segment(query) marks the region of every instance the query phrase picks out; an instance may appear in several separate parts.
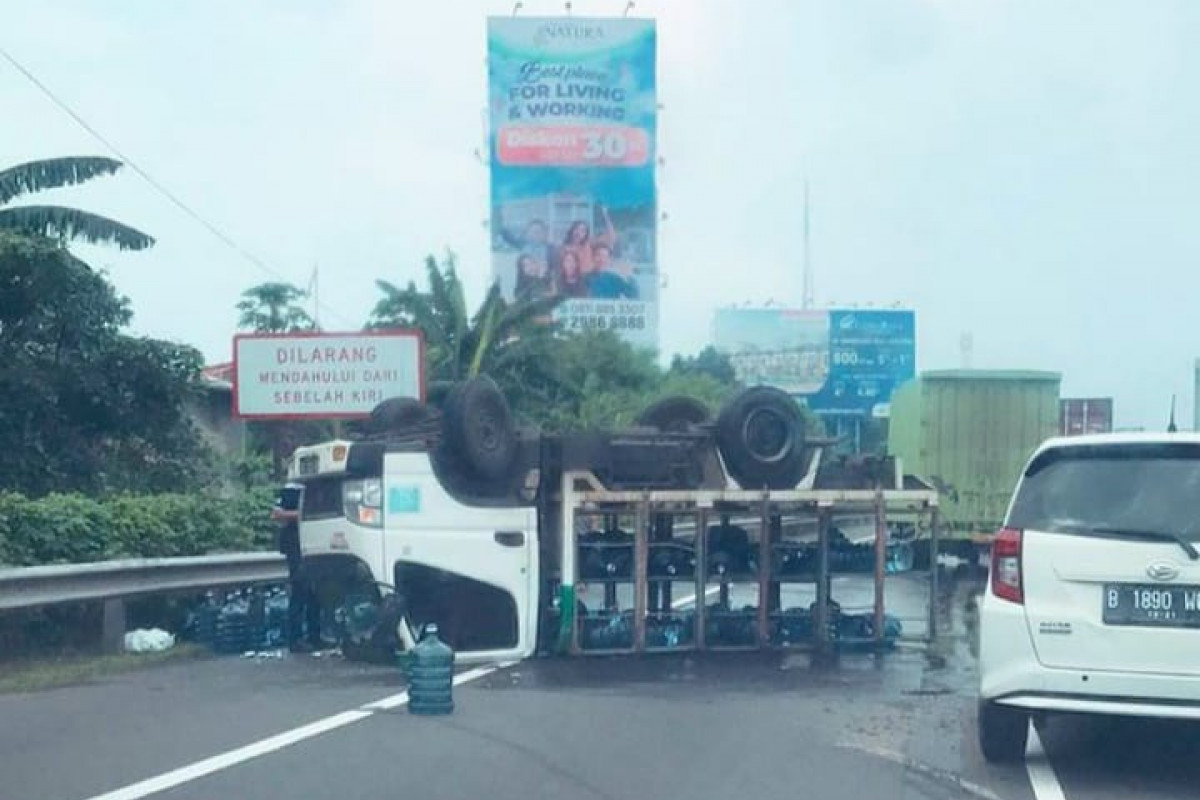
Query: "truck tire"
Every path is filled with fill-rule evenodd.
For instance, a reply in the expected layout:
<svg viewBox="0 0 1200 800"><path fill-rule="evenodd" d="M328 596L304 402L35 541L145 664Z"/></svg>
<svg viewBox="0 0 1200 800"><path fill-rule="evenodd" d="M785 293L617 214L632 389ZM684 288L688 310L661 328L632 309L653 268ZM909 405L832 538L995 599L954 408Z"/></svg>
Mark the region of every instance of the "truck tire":
<svg viewBox="0 0 1200 800"><path fill-rule="evenodd" d="M653 403L641 412L636 421L639 426L653 428L663 431L674 432L686 432L690 427L702 425L710 421L712 414L706 405L693 397L685 396L669 396Z"/></svg>
<svg viewBox="0 0 1200 800"><path fill-rule="evenodd" d="M408 397L395 397L383 401L372 410L370 415L369 426L372 431L378 433L397 433L429 421L435 412L419 400Z"/></svg>
<svg viewBox="0 0 1200 800"><path fill-rule="evenodd" d="M1003 706L987 701L979 701L977 721L979 743L985 759L992 763L1014 763L1024 758L1027 743L1029 724L1029 716L1019 709Z"/></svg>
<svg viewBox="0 0 1200 800"><path fill-rule="evenodd" d="M804 452L805 436L804 423L798 404L789 394L772 387L752 387L741 392L725 405L718 416L716 434L718 448L729 472L743 489L790 489L795 487L803 476L805 463Z"/></svg>
<svg viewBox="0 0 1200 800"><path fill-rule="evenodd" d="M485 481L502 481L510 476L517 449L517 436L514 421L506 400L494 381L487 377L477 377L466 381L455 387L446 398L443 413L443 433L449 456L460 458L469 471Z"/></svg>

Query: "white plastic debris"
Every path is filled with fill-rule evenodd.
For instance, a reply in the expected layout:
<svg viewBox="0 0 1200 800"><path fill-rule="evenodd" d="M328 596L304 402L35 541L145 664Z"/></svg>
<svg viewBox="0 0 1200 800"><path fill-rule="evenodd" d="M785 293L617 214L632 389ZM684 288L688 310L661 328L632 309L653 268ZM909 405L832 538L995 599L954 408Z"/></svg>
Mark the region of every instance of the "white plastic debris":
<svg viewBox="0 0 1200 800"><path fill-rule="evenodd" d="M137 653L166 651L175 645L175 636L162 629L153 628L151 629L139 629L127 632L124 638L124 648L126 652L132 652Z"/></svg>
<svg viewBox="0 0 1200 800"><path fill-rule="evenodd" d="M246 659L253 659L257 661L282 659L284 656L284 650L273 649L271 650L263 650L257 651L251 650L243 653L242 657Z"/></svg>

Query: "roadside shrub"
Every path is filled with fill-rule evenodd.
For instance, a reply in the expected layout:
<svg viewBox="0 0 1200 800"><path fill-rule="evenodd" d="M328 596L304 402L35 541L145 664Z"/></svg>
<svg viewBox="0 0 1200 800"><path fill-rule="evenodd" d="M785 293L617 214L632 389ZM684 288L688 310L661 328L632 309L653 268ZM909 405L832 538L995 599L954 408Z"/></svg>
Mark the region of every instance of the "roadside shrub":
<svg viewBox="0 0 1200 800"><path fill-rule="evenodd" d="M76 494L56 494L34 499L15 493L0 493L0 563L16 566L62 563L78 563L118 558L186 556L225 551L269 550L274 544L274 527L269 518L271 490L263 488L226 496L208 493L194 494L122 495L100 500Z"/></svg>

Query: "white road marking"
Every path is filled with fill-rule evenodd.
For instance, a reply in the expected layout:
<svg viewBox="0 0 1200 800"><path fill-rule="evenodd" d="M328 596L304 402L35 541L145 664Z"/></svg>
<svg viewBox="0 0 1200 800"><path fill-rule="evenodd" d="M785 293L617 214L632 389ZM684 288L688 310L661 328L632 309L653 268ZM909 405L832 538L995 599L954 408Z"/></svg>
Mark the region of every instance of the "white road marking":
<svg viewBox="0 0 1200 800"><path fill-rule="evenodd" d="M92 797L87 800L138 800L181 785L365 719L377 712L401 707L409 702L408 692L404 691L365 705L330 716L305 725L118 789ZM460 685L483 677L511 665L512 661L496 665L472 669L455 675L453 685Z"/></svg>
<svg viewBox="0 0 1200 800"><path fill-rule="evenodd" d="M1030 783L1034 794L1037 800L1066 800L1064 792L1050 763L1035 725L1031 721L1026 750L1026 767Z"/></svg>
<svg viewBox="0 0 1200 800"><path fill-rule="evenodd" d="M913 759L891 750L861 743L841 742L838 746L866 753L895 763L906 769L939 781L950 783L965 793L983 800L1002 800L999 796L989 789L965 779L949 771Z"/></svg>

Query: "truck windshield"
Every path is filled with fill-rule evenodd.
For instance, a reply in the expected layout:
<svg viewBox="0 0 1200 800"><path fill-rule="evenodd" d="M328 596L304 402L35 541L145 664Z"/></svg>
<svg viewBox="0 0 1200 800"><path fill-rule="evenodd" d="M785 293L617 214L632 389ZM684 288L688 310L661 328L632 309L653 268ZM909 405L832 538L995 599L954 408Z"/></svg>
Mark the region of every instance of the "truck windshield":
<svg viewBox="0 0 1200 800"><path fill-rule="evenodd" d="M1107 531L1124 531L1178 535L1190 541L1200 541L1200 445L1174 443L1067 447L1048 451L1030 465L1021 483L1008 523L1010 527L1086 535Z"/></svg>
<svg viewBox="0 0 1200 800"><path fill-rule="evenodd" d="M314 520L329 519L342 516L343 512L342 491L343 479L341 475L333 477L324 477L311 479L304 483L304 489L301 516L302 520Z"/></svg>

